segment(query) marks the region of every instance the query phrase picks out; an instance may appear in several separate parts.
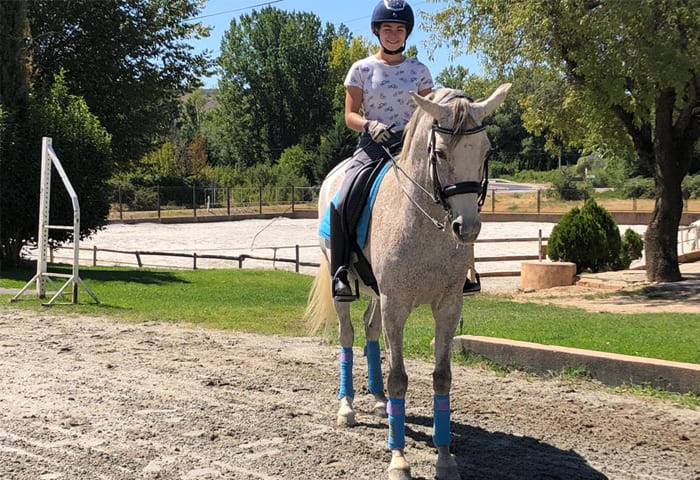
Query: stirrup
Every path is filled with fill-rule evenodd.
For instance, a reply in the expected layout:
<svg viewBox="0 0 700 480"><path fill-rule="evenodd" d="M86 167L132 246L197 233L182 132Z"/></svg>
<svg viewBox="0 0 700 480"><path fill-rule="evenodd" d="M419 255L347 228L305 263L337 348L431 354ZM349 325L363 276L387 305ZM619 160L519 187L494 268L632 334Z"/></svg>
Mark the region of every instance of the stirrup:
<svg viewBox="0 0 700 480"><path fill-rule="evenodd" d="M476 282L473 282L467 277L463 286L463 296L468 296L476 294L481 292L481 288L480 275L475 272Z"/></svg>
<svg viewBox="0 0 700 480"><path fill-rule="evenodd" d="M334 276L332 280L332 292L334 301L341 302L351 302L357 300L359 297L359 286L356 280L356 290L358 293L353 292L347 276L347 269L341 267Z"/></svg>

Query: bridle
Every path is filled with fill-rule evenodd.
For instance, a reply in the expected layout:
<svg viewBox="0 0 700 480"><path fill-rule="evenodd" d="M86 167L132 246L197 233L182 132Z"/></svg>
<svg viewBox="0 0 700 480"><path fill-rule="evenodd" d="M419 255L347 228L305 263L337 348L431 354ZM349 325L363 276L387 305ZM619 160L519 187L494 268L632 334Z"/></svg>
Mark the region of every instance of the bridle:
<svg viewBox="0 0 700 480"><path fill-rule="evenodd" d="M484 131L486 127L482 125L469 129L457 130L440 126L437 120L434 120L431 129L431 135L428 147L430 175L433 183L433 193L429 192L400 167L388 148L384 147L393 165L398 184L412 204L428 218L440 230L444 230L444 225L433 217L416 202L402 184L398 175L399 171L422 191L431 197L436 204L440 204L447 214L448 219L452 219L452 212L448 201L449 197L461 194L474 193L478 195L477 205L480 210L485 201L488 185L488 152L484 161L483 176L480 181L464 181L443 186L438 173L438 163L439 159L436 149L436 133L457 136L467 136L476 134ZM471 98L464 95L455 95L449 97L441 103L446 103L455 98L465 98L472 102Z"/></svg>
<svg viewBox="0 0 700 480"><path fill-rule="evenodd" d="M467 181L459 182L443 186L438 173L437 164L439 159L435 149L436 141L436 132L451 135L467 136L482 132L487 128L483 125L469 129L456 131L445 127L441 127L435 119L431 130L431 139L428 147L430 158L430 166L434 192L433 197L436 203L439 203L449 214L450 210L447 200L451 196L470 193L476 193L478 196L477 204L480 209L484 204L487 192L488 184L488 153L484 161L483 178L479 181Z"/></svg>

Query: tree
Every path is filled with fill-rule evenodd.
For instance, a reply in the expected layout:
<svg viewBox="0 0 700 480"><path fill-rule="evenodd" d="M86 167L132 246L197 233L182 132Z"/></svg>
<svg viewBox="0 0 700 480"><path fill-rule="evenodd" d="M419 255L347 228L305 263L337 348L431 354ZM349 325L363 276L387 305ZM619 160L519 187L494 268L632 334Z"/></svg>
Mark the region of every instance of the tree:
<svg viewBox="0 0 700 480"><path fill-rule="evenodd" d="M198 14L201 2L196 0L75 0L70 2L49 0L29 0L29 17L31 33L32 79L38 92L46 91L53 82L53 77L62 67L70 93L83 97L88 106L112 135L115 157L121 166L126 166L152 149L154 138L167 133L177 115L181 95L200 84L199 78L211 68L210 53L196 54L186 40L208 36L209 32L201 23L187 20Z"/></svg>
<svg viewBox="0 0 700 480"><path fill-rule="evenodd" d="M640 162L649 166L654 178L656 194L654 211L645 235L647 276L650 281L677 281L681 279L677 258L677 234L682 211L681 183L690 167L694 146L700 137L700 78L700 4L673 0L640 0L632 2L595 0L513 2L509 0L450 0L447 8L431 17L431 28L436 36L452 39L453 45L464 45L468 50L481 49L491 70L512 74L522 68L536 72L543 81L523 102L528 114L525 125L545 127L567 142L614 152L623 157L632 150Z"/></svg>
<svg viewBox="0 0 700 480"><path fill-rule="evenodd" d="M0 138L0 264L14 263L22 246L17 221L19 216L15 209L16 205L26 205L33 198L27 190L21 188L27 175L26 162L28 152L26 143L29 100L29 79L27 65L27 54L25 41L27 30L27 18L26 1L0 2L0 81L0 108L3 112L2 131Z"/></svg>
<svg viewBox="0 0 700 480"><path fill-rule="evenodd" d="M325 32L316 14L288 12L269 7L232 21L222 40L220 63L222 70L219 99L220 105L218 116L224 119L223 125L228 129L227 137L235 144L234 153L237 163L248 166L268 160L276 161L284 149L303 141L304 137L318 139L331 120L333 90L328 85L328 56L335 34L334 29L327 26Z"/></svg>
<svg viewBox="0 0 700 480"><path fill-rule="evenodd" d="M13 158L10 166L3 161L2 192L3 208L1 241L3 248L2 263L15 264L20 258L20 252L25 241L36 240L38 220L41 136L53 138L53 146L79 198L81 205L81 237L89 235L106 223L109 210L111 190L106 183L112 172L112 158L109 135L81 98L69 93L62 76L58 74L52 87L44 97L32 100L28 108L27 121L22 124L24 131L23 137L14 136L13 141L21 137L22 144L14 146L25 154L21 159ZM50 222L55 225L71 225L73 221L72 204L57 175L52 175ZM60 230L51 230L50 241L55 244L69 239L73 233Z"/></svg>

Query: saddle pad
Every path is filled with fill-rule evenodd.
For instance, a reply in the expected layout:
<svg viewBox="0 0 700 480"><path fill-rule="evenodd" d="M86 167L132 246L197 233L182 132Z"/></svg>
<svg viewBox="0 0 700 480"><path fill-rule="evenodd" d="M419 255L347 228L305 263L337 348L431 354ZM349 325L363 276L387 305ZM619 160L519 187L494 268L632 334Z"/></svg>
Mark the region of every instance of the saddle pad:
<svg viewBox="0 0 700 480"><path fill-rule="evenodd" d="M361 250L365 243L371 215L371 211L380 185L383 178L391 165L391 162L386 162L375 179L371 188L369 196L364 206L356 228L357 236L357 243ZM327 207L319 225L319 236L330 241L330 212ZM334 205L338 194L336 193L332 201Z"/></svg>

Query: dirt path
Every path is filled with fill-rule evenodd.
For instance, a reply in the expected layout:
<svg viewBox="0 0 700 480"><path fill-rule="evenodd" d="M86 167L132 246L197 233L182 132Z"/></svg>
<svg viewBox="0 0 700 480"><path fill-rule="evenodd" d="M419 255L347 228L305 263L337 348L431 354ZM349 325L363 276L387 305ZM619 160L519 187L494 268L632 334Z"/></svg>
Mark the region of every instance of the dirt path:
<svg viewBox="0 0 700 480"><path fill-rule="evenodd" d="M290 479L323 480L336 478L385 479L388 462L385 421L368 415L371 403L361 380L356 380L359 427L341 430L335 426L337 349L313 339L268 337L161 324L125 324L102 318L53 316L4 308L0 309L0 371L3 381L0 396L0 479ZM534 379L516 373L504 377L472 367L455 366L453 388L453 447L463 479L700 479L700 412L644 398L611 394L595 383ZM410 360L407 365L410 381L407 402L407 452L416 479L433 479L434 450L431 446L431 363ZM358 348L355 371L359 378L366 365Z"/></svg>

